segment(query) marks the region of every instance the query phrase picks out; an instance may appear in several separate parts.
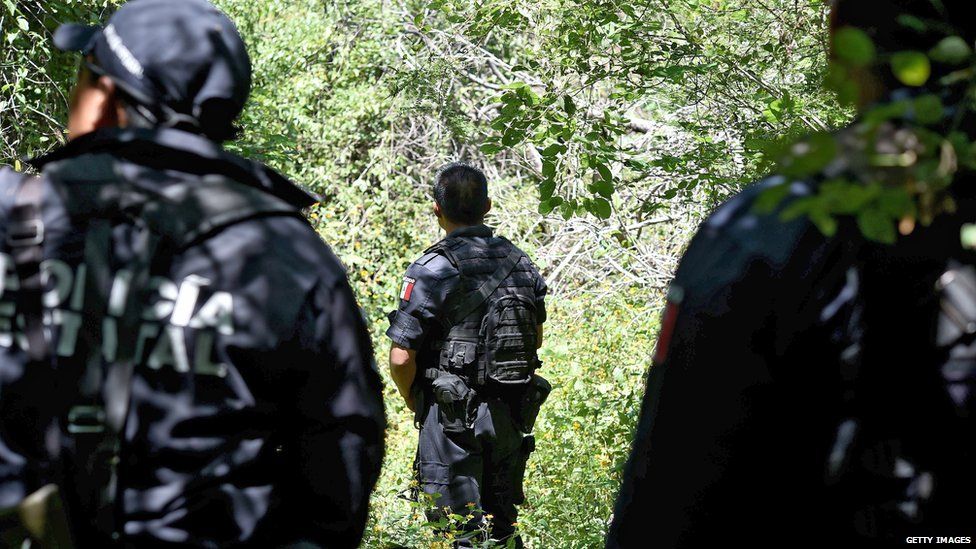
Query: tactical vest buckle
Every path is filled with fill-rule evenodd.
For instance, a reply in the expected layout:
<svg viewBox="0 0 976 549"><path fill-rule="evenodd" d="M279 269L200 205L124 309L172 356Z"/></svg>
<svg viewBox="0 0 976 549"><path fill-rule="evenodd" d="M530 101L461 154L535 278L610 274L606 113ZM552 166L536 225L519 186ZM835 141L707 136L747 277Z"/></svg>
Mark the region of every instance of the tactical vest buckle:
<svg viewBox="0 0 976 549"><path fill-rule="evenodd" d="M22 247L38 245L42 243L44 239L44 225L42 219L30 219L23 221L11 221L6 240L11 247Z"/></svg>
<svg viewBox="0 0 976 549"><path fill-rule="evenodd" d="M90 434L101 433L105 431L105 426L106 416L103 408L99 406L79 405L71 408L68 414L68 422L67 429L70 434Z"/></svg>

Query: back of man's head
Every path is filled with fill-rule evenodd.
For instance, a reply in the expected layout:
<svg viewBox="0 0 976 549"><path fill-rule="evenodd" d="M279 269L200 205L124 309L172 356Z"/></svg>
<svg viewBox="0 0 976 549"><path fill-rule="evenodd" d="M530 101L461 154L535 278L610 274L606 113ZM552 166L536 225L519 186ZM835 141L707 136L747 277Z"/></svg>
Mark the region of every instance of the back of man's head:
<svg viewBox="0 0 976 549"><path fill-rule="evenodd" d="M199 132L217 141L223 141L235 135L234 121L243 109L251 88L251 65L245 44L233 22L207 0L132 0L122 5L103 27L64 23L54 34L54 43L61 50L82 53L86 67L97 76L110 79L124 104L131 108L130 118L136 117L151 126L176 127Z"/></svg>
<svg viewBox="0 0 976 549"><path fill-rule="evenodd" d="M482 171L469 165L461 163L452 163L441 168L436 177L433 191L435 201L440 207L444 216L454 223L465 225L476 225L482 223L490 206L487 187L487 179Z"/></svg>

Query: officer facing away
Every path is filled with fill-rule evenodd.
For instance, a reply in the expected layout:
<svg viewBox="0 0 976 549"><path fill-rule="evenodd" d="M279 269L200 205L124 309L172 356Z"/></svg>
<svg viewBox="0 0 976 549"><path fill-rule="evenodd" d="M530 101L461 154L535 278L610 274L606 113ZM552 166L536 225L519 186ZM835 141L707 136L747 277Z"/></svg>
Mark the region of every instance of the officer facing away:
<svg viewBox="0 0 976 549"><path fill-rule="evenodd" d="M72 542L80 547L235 546L356 547L363 535L369 497L381 465L385 425L381 389L366 327L340 263L300 214L314 198L271 169L226 152L219 143L234 135L233 123L249 95L252 65L234 24L206 0L139 0L123 5L103 28L64 24L54 35L58 48L83 54L82 66L70 103L68 145L32 162L43 174L35 178L0 171L0 243L4 285L0 285L0 505L11 508L41 486L59 485L70 520Z"/></svg>
<svg viewBox="0 0 976 549"><path fill-rule="evenodd" d="M484 514L492 515L490 538L507 542L515 536L516 506L524 501L522 486L526 462L534 447L533 426L540 407L552 387L534 372L540 365L536 353L542 342L542 325L546 319L544 281L527 256L507 239L495 236L483 219L491 207L485 175L479 170L463 164L449 164L438 173L434 184L434 213L447 237L425 251L423 256L408 268L401 287L399 308L389 314L390 364L393 380L420 427L419 448L416 465L421 490L434 498L435 509L427 517L435 521L446 507L463 516L475 517L464 527L470 532L461 542L466 547L487 527Z"/></svg>
<svg viewBox="0 0 976 549"><path fill-rule="evenodd" d="M902 222L899 235L889 219L892 244L866 240L854 219L841 217L835 235L825 237L806 216L785 222L778 211L762 213L756 203L770 191L787 197L779 207L811 200L827 186L846 180L879 192L882 181L901 186L919 174L911 165L884 161L949 155L948 143L921 136L962 132L970 143L976 134L972 113L964 111L971 99L972 76L942 60L950 56L933 55L932 80L911 89L898 81L889 67L858 66L851 76L861 80L861 108L884 100L892 103L833 136L839 154L827 165L802 181L777 175L751 187L716 209L694 237L673 280L632 451L618 499L606 547L719 547L737 542L756 547L864 547L901 545L923 535L940 543L970 543L976 532L976 344L976 255L972 241L960 237L976 220L976 188L972 168L961 168L946 191L953 204L926 226ZM839 0L834 5L833 26L856 38L858 29L872 39L882 62L903 51L927 52L954 33L965 58L976 38L976 24L966 0ZM918 106L931 102L934 93L946 106L941 119L921 115ZM892 105L909 106L889 120L877 116Z"/></svg>

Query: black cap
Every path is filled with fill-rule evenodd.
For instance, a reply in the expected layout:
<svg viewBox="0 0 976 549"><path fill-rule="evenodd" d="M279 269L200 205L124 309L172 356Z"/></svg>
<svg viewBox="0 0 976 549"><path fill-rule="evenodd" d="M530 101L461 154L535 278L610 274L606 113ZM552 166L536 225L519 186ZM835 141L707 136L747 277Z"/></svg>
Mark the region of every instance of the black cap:
<svg viewBox="0 0 976 549"><path fill-rule="evenodd" d="M96 62L93 70L111 78L123 93L131 98L136 106L149 110L156 124L176 126L186 124L197 127L204 133L227 131L243 109L251 88L251 64L244 42L232 21L207 0L131 0L122 6L103 27L69 24L61 25L54 34L54 45L62 51L73 51L93 56Z"/></svg>

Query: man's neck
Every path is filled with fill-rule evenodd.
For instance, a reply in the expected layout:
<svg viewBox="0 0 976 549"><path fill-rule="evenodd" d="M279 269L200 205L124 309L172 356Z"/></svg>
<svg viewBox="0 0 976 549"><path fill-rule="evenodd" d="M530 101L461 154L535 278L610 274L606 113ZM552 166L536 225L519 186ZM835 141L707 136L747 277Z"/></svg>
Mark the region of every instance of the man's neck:
<svg viewBox="0 0 976 549"><path fill-rule="evenodd" d="M449 221L445 221L443 228L445 232L445 235L449 235L455 231L459 229L477 226L481 224L481 223L471 225L463 224L457 224Z"/></svg>

